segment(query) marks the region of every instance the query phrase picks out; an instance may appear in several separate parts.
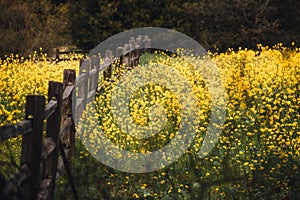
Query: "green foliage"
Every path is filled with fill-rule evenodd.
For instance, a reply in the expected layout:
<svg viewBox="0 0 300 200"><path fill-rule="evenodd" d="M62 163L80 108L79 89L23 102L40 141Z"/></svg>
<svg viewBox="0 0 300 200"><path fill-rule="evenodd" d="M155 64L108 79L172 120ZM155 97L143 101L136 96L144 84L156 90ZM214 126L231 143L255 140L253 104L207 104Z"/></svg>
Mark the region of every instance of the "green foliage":
<svg viewBox="0 0 300 200"><path fill-rule="evenodd" d="M300 6L299 1L293 0L289 0L283 4L282 1L249 0L251 1L239 0L232 1L228 0L221 1L217 0L208 1L204 0L198 1L193 0L185 1L180 0L176 1L167 0L161 1L148 0L142 1L135 0L115 1L102 0L80 1L70 1L70 16L71 26L73 42L80 47L86 50L92 49L99 43L111 36L122 31L134 28L152 26L174 29L190 36L209 49L218 48L223 51L230 47L237 48L241 46L243 47L256 48L256 44L261 43L265 45L272 45L279 42L286 42L288 46L293 41L299 41L299 29L300 15L298 11Z"/></svg>
<svg viewBox="0 0 300 200"><path fill-rule="evenodd" d="M68 20L64 16L67 10L67 6L63 5L54 7L50 2L45 0L39 1L26 0L16 1L11 1L1 0L0 3L0 56L2 57L6 54L20 54L26 56L33 53L34 50L38 50L41 46L44 52L50 52L55 46L64 44L68 42L69 33L67 28L68 26Z"/></svg>
<svg viewBox="0 0 300 200"><path fill-rule="evenodd" d="M199 141L203 134L196 135L194 142L178 160L165 168L152 172L139 174L135 173L129 174L112 169L95 160L84 148L81 142L77 147L72 174L74 175L79 193L83 199L163 199L167 200L198 199L299 199L300 179L299 169L300 165L299 158L299 130L299 115L297 111L299 107L298 83L299 77L299 50L291 51L280 45L271 49L263 47L260 55L256 55L254 51L248 50L233 51L214 55L214 60L227 77L225 85L228 96L227 115L221 137L213 150L204 158L198 157ZM129 140L123 140L120 136L121 132L108 132L114 123L114 119L110 118L104 127L104 121L99 120L99 125L104 131L114 144L122 144L126 146ZM105 112L110 105L109 94L112 89L113 82L107 81L106 89L99 101L102 106L96 106L98 114L109 118L110 112ZM168 56L144 54L139 61L141 65L148 63L167 60ZM93 131L87 128L86 134L81 138L82 142L89 140L91 144L96 144L97 137L93 137ZM70 198L71 193L65 193L65 188L58 185L57 199ZM200 126L200 130L205 132L207 128L204 121ZM135 102L138 95L132 95L131 101ZM149 139L151 146L157 144ZM135 145L145 141L139 140ZM180 63L175 66L185 66ZM206 114L204 120L209 120ZM158 133L159 139L164 140ZM200 104L205 105L203 99ZM160 96L155 91L153 94ZM173 63L177 59L171 59ZM144 118L140 114L139 119ZM85 122L90 119L84 118ZM95 121L91 119L90 124ZM184 68L188 71L188 67Z"/></svg>
<svg viewBox="0 0 300 200"><path fill-rule="evenodd" d="M236 48L241 47L256 48L256 44L271 45L280 42L290 45L292 41L299 42L300 34L299 24L300 20L300 2L296 0L288 0L283 3L279 0L225 0L221 1L217 0L208 1L204 0L197 1L193 0L184 1L180 0L176 1L168 0L161 1L155 0L116 0L112 1L106 0L88 0L84 1L68 0L36 1L30 0L12 1L0 0L0 35L2 39L0 43L0 54L11 53L21 53L26 55L42 46L46 53L58 46L72 44L86 51L93 49L96 45L111 36L128 29L153 26L174 29L188 35L196 40L206 48L212 50L216 48L223 51L230 47Z"/></svg>

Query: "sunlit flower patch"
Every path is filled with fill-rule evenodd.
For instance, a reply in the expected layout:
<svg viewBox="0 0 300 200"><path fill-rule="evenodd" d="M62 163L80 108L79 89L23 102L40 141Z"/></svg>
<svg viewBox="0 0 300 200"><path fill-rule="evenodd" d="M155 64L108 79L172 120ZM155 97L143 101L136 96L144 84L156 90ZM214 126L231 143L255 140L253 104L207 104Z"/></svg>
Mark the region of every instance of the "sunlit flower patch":
<svg viewBox="0 0 300 200"><path fill-rule="evenodd" d="M78 141L77 152L74 167L74 175L80 180L89 173L88 185L92 187L95 194L100 195L105 191L112 197L126 199L141 199L151 197L155 199L199 199L200 197L218 199L296 199L300 186L300 87L300 54L299 49L288 49L280 45L271 48L259 46L261 50L257 52L250 50L241 49L237 51L230 50L226 53L210 54L220 73L226 90L226 120L223 126L223 132L214 149L203 159L198 158L198 153L206 133L211 113L211 97L203 79L186 60L164 55L144 55L140 61L140 68L145 64L152 65L156 64L167 65L180 73L190 85L196 100L197 126L193 143L180 158L174 163L161 170L145 174L131 174L119 172L101 164L90 155ZM156 105L160 105L158 117L162 116L162 129L153 137L140 139L133 137L117 125L112 112L111 101L114 89L121 78L132 70L120 68L115 70L115 78L113 82L106 80L104 92L97 95L95 101L96 123L92 119L89 123L102 129L110 140L121 148L133 152L146 153L161 148L168 143L176 136L183 118L181 114L184 107L181 103L180 98L171 90L163 85L147 84L133 92L128 106L130 117L133 123L139 126L147 126L155 116L151 116L151 111ZM78 62L62 62L56 64L43 61L25 60L16 56L1 61L0 72L0 124L14 123L23 119L24 114L25 96L29 94L46 94L49 80L62 81L63 69L72 68L78 68ZM87 125L84 139L96 148L98 143L97 132L90 132ZM1 161L8 161L8 147L1 145ZM9 144L14 154L18 155L19 149L18 142L11 140ZM79 188L87 186L83 184Z"/></svg>

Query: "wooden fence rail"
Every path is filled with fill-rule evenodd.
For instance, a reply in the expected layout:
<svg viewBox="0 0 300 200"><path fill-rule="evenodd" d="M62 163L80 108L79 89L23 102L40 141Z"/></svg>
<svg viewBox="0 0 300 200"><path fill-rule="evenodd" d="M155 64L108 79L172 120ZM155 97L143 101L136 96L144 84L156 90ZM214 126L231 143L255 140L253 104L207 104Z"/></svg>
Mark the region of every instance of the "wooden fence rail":
<svg viewBox="0 0 300 200"><path fill-rule="evenodd" d="M55 52L55 61L56 63L59 62L66 60L70 60L71 56L70 55L78 54L82 54L85 53L81 50L65 51L61 51L57 48ZM64 55L66 56L61 56Z"/></svg>
<svg viewBox="0 0 300 200"><path fill-rule="evenodd" d="M81 117L83 112L86 107L86 104L94 100L95 95L97 91L103 90L103 85L98 85L100 79L101 80L108 79L113 80L112 74L115 66L120 67L130 67L135 66L139 63L139 59L142 53L152 51L151 46L151 40L148 35L143 36L131 37L128 44L124 44L124 46L116 48L116 54L117 55L113 56L112 50L106 50L104 58L101 60L99 57L95 56L81 60L79 71L79 74L76 79L74 88L73 97L74 102L73 103L73 111L75 123L77 125Z"/></svg>
<svg viewBox="0 0 300 200"><path fill-rule="evenodd" d="M119 60L118 66L133 66L138 64L139 56L144 52L151 47L151 39L147 36L139 36L136 38L130 38L129 43L116 49L116 56L113 56L111 50L107 50L104 58L101 64L99 56L86 59L80 61L79 75L76 77L76 70L64 70L64 76L63 83L50 81L47 100L47 105L45 96L37 96L30 95L26 97L25 116L24 120L13 125L5 125L0 128L0 142L16 137L22 136L22 146L20 163L20 167L18 171L10 177L4 189L4 194L0 198L9 198L16 189L20 195L19 199L53 199L56 179L62 171L66 171L67 177L71 187L74 199L78 199L77 193L70 170L69 162L75 150L75 127L88 103L94 100L96 92L103 90L103 85L98 86L99 80L108 79L112 79L112 73L117 60Z"/></svg>
<svg viewBox="0 0 300 200"><path fill-rule="evenodd" d="M1 127L0 128L0 134L1 132L0 138L0 142L16 137L20 135L23 135L28 133L32 131L32 122L29 120L24 120L20 122L12 125L11 124L5 125Z"/></svg>
<svg viewBox="0 0 300 200"><path fill-rule="evenodd" d="M5 125L0 128L0 142L6 140L22 135L22 146L20 164L20 169L14 174L10 178L4 190L4 196L9 197L14 190L18 188L21 199L54 199L54 189L58 170L61 171L61 169L57 169L58 162L62 162L66 165L66 162L70 160L71 156L74 151L75 141L75 126L72 117L72 93L75 81L75 70L64 70L64 83L49 81L48 102L46 105L46 100L44 96L34 96L30 95L26 97L25 114L25 120L13 125ZM62 157L67 158L63 161L59 157L59 150ZM44 120L46 120L46 130L44 130ZM44 132L47 132L43 139ZM63 150L61 151L60 144Z"/></svg>
<svg viewBox="0 0 300 200"><path fill-rule="evenodd" d="M80 61L79 73L76 78L75 70L64 70L64 76L63 83L49 81L48 101L47 105L45 96L26 96L25 116L24 120L13 125L5 125L0 128L0 142L16 137L22 136L22 148L20 165L19 170L6 181L6 185L3 190L4 194L0 195L0 199L8 199L13 191L17 188L19 191L21 199L54 199L55 183L58 175L65 171L72 190L73 198L78 200L78 195L71 175L69 162L71 159L75 149L75 127L79 122L85 109L87 104L95 99L96 92L104 92L104 85L99 84L102 80L106 79L114 81L113 72L115 67L129 67L136 66L139 62L140 56L145 52L150 52L152 53L158 49L151 48L151 39L147 36L137 36L136 38L132 37L127 44L121 47L117 47L115 51L117 55L113 56L112 50L107 50L105 54L104 58L94 57L84 59ZM227 175L224 180L220 180L202 185L203 191L207 193L208 189L216 184L220 184L235 180L240 181L240 176L233 179L231 175ZM173 53L165 51L168 55ZM57 60L60 60L58 53ZM226 176L227 171L223 172ZM45 126L44 120L47 121Z"/></svg>

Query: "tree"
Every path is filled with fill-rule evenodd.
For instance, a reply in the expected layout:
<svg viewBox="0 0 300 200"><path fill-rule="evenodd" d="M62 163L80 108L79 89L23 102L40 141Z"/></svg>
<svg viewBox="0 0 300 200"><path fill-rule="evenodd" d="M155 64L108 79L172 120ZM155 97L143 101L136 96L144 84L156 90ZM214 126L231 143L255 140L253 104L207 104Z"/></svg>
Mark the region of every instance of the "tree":
<svg viewBox="0 0 300 200"><path fill-rule="evenodd" d="M207 49L212 49L216 47L222 50L232 47L236 48L240 46L244 47L255 48L257 43L261 43L265 45L271 45L278 42L289 44L293 41L298 42L300 37L300 1L296 0L249 0L180 0L176 1L172 0L121 0L87 0L83 1L71 0L54 0L50 1L44 0L39 1L31 0L8 1L0 0L0 35L2 39L0 43L0 54L9 53L21 53L25 55L42 47L49 52L53 47L70 43L86 51L93 49L96 45L111 36L125 30L141 27L162 27L177 30L191 37L196 40Z"/></svg>
<svg viewBox="0 0 300 200"><path fill-rule="evenodd" d="M104 40L113 35L122 31L134 28L152 26L174 29L190 36L195 39L207 49L212 49L216 47L225 50L230 47L243 47L256 48L257 43L261 43L265 45L271 45L278 42L287 42L291 40L299 40L299 5L299 1L295 0L288 0L283 2L279 0L191 0L184 1L182 0L177 1L167 0L162 1L152 0L146 0L142 1L134 0L115 0L111 1L105 0L97 0L79 1L70 0L72 9L69 16L71 21L72 37L75 43L86 50L91 49Z"/></svg>
<svg viewBox="0 0 300 200"><path fill-rule="evenodd" d="M257 43L261 43L266 41L268 36L271 33L278 34L278 26L279 22L278 19L270 20L270 13L277 12L277 8L273 5L269 5L269 1L255 0L237 0L233 1L229 0L220 1L216 0L210 1L202 1L185 3L184 5L186 12L186 16L193 24L192 34L197 35L197 39L203 43L208 49L215 46L224 50L229 47L238 47L240 46L254 48Z"/></svg>
<svg viewBox="0 0 300 200"><path fill-rule="evenodd" d="M68 28L68 21L63 16L67 9L62 5L55 7L46 0L38 1L27 0L15 1L0 0L0 35L1 39L0 44L0 52L1 56L12 53L26 56L36 50L42 47L44 52L49 52L57 45L67 43L69 35Z"/></svg>
<svg viewBox="0 0 300 200"><path fill-rule="evenodd" d="M70 1L71 8L69 13L69 17L71 22L72 38L76 45L87 51L93 48L98 44L109 37L120 32L134 28L152 26L169 28L184 31L186 26L183 17L183 13L179 5L184 1L175 1L167 0L163 1L147 0L143 1L135 0L127 0L123 1L117 0L112 1L106 0L90 0L88 1Z"/></svg>

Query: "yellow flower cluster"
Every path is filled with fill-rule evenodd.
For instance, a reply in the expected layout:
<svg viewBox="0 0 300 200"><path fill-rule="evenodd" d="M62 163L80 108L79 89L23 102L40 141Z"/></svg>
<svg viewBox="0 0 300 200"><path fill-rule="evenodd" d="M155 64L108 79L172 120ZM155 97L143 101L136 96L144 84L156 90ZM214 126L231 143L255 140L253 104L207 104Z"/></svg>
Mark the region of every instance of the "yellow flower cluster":
<svg viewBox="0 0 300 200"><path fill-rule="evenodd" d="M299 176L300 146L300 56L299 49L288 49L280 45L271 48L259 46L260 52L245 49L210 55L221 75L226 91L226 109L227 113L221 137L213 150L203 159L198 158L198 153L209 126L212 105L211 96L203 78L186 59L161 54L153 55L145 55L140 58L140 67L162 65L168 66L165 71L161 70L162 77L170 78L165 73L172 74L170 68L179 73L178 77L184 77L185 81L179 79L176 83L176 90L168 88L168 84L157 84L150 82L129 93L128 113L134 124L139 127L148 127L152 119L156 119L160 127L152 127L156 130L160 129L156 135L149 138L139 138L131 135L117 124L112 103L119 80L129 75L131 71L121 67L114 70L114 81L105 80L105 93L98 94L95 100L96 122L92 120L81 127L85 132L81 138L96 150L100 141L96 131L88 128L99 126L110 140L122 149L134 152L147 153L161 148L175 138L180 128L180 124L186 120L183 116L187 98L177 94L185 89L184 85L189 85L190 92L196 100L192 105L196 106L190 110L197 116L194 141L191 146L181 158L165 170L148 174L152 179L143 178L142 182L137 189L128 189L128 197L137 198L150 195L161 196L166 195L187 195L189 190L202 190L203 185L219 181L218 187L213 186L214 197L233 198L230 194L242 195L237 197L243 198L246 191L257 194L276 189L283 196L277 196L281 200L294 189L291 182L293 175ZM25 97L29 94L39 94L46 95L49 80L62 81L63 69L78 69L78 61L61 62L57 64L48 62L42 54L39 62L34 59L27 60L15 56L1 61L0 70L0 125L17 122L23 119L24 113ZM118 180L113 177L109 177L109 186L134 184L139 176L134 174L128 179L125 174L118 173ZM222 184L222 180L243 180L238 183L230 185ZM124 184L118 181L124 174ZM81 155L80 159L85 159L86 153ZM6 148L2 147L1 152L5 152ZM206 64L202 60L199 65ZM126 82L131 83L129 77ZM17 145L12 146L17 149Z"/></svg>
<svg viewBox="0 0 300 200"><path fill-rule="evenodd" d="M255 147L259 151L264 151L265 155L269 154L278 154L295 159L299 159L300 153L299 121L300 117L299 111L300 107L299 87L300 73L300 54L298 50L292 51L279 45L271 49L267 47L263 47L259 55L255 52L251 50L241 50L237 52L231 52L215 56L214 60L224 74L226 87L228 96L228 120L224 128L231 132L226 135L226 130L221 143L225 143L229 140L230 145L236 144L241 145L240 137L234 138L234 133L241 134L246 136L247 141L254 141L247 144L246 152Z"/></svg>
<svg viewBox="0 0 300 200"><path fill-rule="evenodd" d="M206 126L210 109L210 98L204 83L199 73L195 71L192 66L182 59L178 58L170 58L165 55L161 57L152 57L148 58L148 68L139 72L139 76L146 77L159 73L158 78L165 79L160 84L156 84L150 81L132 93L128 108L120 108L120 110L127 109L130 111L128 116L122 116L124 121L128 118L132 118L133 123L140 127L149 125L153 125L152 130L159 130L155 136L148 138L142 139L130 136L130 131L135 130L128 126L123 129L116 123L115 117L112 113L112 99L115 93L126 96L131 89L127 88L116 92L114 88L119 88L118 81L110 82L106 82L105 93L96 97L96 109L100 127L105 133L108 138L121 148L135 152L140 152L144 153L159 149L163 147L173 139L180 126L180 121L185 120L181 115L184 107L183 103L193 99L183 95L177 96L186 89L187 85L192 88L190 92L196 99L189 111L194 115L200 116L194 123L198 120L197 124L201 123L202 126ZM85 133L81 138L92 145L96 147L99 137L94 130L85 129ZM116 77L125 77L125 81L130 85L133 80L128 71L124 69L117 69L114 75ZM165 74L171 73L169 69L173 69L183 75L178 77L184 78L186 82L179 81L176 77L171 77ZM199 125L195 131L198 141L195 145L199 148L199 141L201 144L203 133L202 129ZM159 71L151 71L157 63L160 65ZM175 87L171 91L166 85L175 83ZM94 121L85 127L95 127ZM161 110L155 107L160 104ZM119 104L121 99L116 99ZM146 67L140 64L140 68ZM171 66L166 68L160 66ZM157 122L151 124L152 120ZM199 84L194 84L197 80ZM85 124L88 120L83 120Z"/></svg>
<svg viewBox="0 0 300 200"><path fill-rule="evenodd" d="M199 149L201 146L208 127L211 106L210 95L200 74L184 59L162 55L148 55L141 59L141 67L144 61L149 65L158 63L158 64L170 66L181 74L191 86L197 100L194 105L198 107L199 124L193 144L187 151L187 156L177 162L177 166L189 166L186 170L195 171L190 174L200 181L222 179L230 174L234 177L242 177L251 182L256 175L258 183L262 179L264 184L278 187L282 190L282 194L288 193L292 189L288 185L289 179L278 175L283 170L297 170L300 157L300 94L299 90L300 70L300 54L299 49L291 50L279 45L271 48L258 46L262 49L258 52L248 49L236 51L230 50L225 53L210 55L218 69L226 89L226 98L227 114L222 135L214 150L202 162L197 158ZM140 126L145 126L150 123L151 108L158 104L162 106L167 117L167 122L161 130L155 137L140 139L130 136L126 131L117 126L111 108L111 102L118 80L114 82L107 82L105 93L100 95L96 98L96 109L100 127L106 133L108 138L121 148L135 152L149 152L161 148L173 139L177 133L181 119L181 111L184 105L180 104L179 98L175 93L164 86L150 83L136 90L130 98L129 111L134 123ZM114 75L120 77L128 75L126 70L120 70ZM87 140L96 139L96 135L86 135ZM224 189L219 189L215 192L225 196ZM239 187L239 191L244 192L248 186ZM185 180L183 176L177 175L178 179ZM167 184L166 180L162 179L161 184ZM168 73L163 69L160 73ZM191 158L199 162L191 162ZM198 170L203 171L199 175ZM180 172L172 171L176 174Z"/></svg>
<svg viewBox="0 0 300 200"><path fill-rule="evenodd" d="M26 95L42 95L47 96L48 90L48 83L50 80L62 82L63 80L63 69L78 69L79 67L78 61L64 61L58 63L47 61L47 54L39 54L35 53L30 59L25 59L17 55L13 55L4 60L0 60L0 126L7 124L14 124L24 119ZM17 144L20 142L20 137L11 140L13 145L12 147L17 155L20 153L20 145ZM1 155L2 157L6 154L8 149L2 144Z"/></svg>

